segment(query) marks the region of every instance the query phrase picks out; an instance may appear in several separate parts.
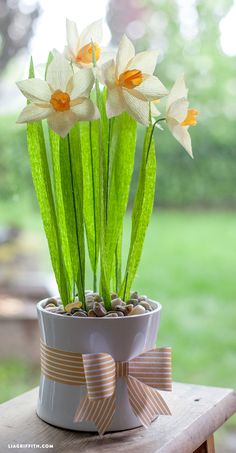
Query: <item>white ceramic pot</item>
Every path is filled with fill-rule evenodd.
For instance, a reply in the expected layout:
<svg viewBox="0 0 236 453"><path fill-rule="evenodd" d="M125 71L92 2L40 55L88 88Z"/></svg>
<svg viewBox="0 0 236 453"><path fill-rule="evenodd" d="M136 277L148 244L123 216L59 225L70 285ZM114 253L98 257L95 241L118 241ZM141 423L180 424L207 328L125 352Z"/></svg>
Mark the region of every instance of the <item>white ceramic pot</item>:
<svg viewBox="0 0 236 453"><path fill-rule="evenodd" d="M38 316L42 341L50 347L78 353L108 353L117 361L127 361L143 352L153 348L156 344L158 330L160 319L161 305L153 301L149 301L155 309L151 312L135 316L112 318L91 318L67 317L49 312L43 309L44 300L37 304ZM42 374L40 384L37 413L40 418L53 425L64 428L81 431L96 431L96 427L92 422L86 421L79 423L73 421L76 410L81 400L86 394L86 387L59 383L49 379ZM116 409L114 417L108 431L117 431L129 429L140 426L140 421L133 413L129 404L127 387L124 378L118 378L116 389Z"/></svg>

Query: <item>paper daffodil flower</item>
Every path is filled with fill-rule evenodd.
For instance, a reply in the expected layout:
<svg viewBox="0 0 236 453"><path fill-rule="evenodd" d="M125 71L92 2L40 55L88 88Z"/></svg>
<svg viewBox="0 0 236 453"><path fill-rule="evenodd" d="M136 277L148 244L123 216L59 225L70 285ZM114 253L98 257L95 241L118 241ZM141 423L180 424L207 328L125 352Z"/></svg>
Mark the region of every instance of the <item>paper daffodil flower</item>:
<svg viewBox="0 0 236 453"><path fill-rule="evenodd" d="M102 39L102 19L94 22L88 26L79 34L77 27L75 22L68 19L66 21L67 41L67 45L64 52L65 56L71 61L80 67L93 67L93 51L97 62L100 59L101 53L100 43Z"/></svg>
<svg viewBox="0 0 236 453"><path fill-rule="evenodd" d="M193 157L191 139L188 129L189 126L195 126L197 123L197 119L198 111L195 109L189 109L189 103L187 99L188 91L185 84L184 76L182 75L177 79L168 96L167 101L166 121L169 128L171 132L176 139L185 149L191 157Z"/></svg>
<svg viewBox="0 0 236 453"><path fill-rule="evenodd" d="M125 111L133 117L139 122L147 126L149 125L149 102L156 100L168 94L167 90L157 77L153 76L154 71L157 59L157 51L152 51L142 52L135 55L135 50L133 45L129 39L124 35L120 43L116 57L116 61L112 60L106 63L102 66L100 74L101 82L107 86L107 114L109 118L116 116Z"/></svg>
<svg viewBox="0 0 236 453"><path fill-rule="evenodd" d="M70 64L61 54L57 53L48 67L46 81L40 79L34 78L18 82L17 85L24 95L30 102L23 110L18 118L17 123L28 123L37 121L47 119L49 127L62 137L65 137L69 131L77 121L81 121L94 120L99 118L99 111L89 97L94 81L92 69L80 70L74 74Z"/></svg>

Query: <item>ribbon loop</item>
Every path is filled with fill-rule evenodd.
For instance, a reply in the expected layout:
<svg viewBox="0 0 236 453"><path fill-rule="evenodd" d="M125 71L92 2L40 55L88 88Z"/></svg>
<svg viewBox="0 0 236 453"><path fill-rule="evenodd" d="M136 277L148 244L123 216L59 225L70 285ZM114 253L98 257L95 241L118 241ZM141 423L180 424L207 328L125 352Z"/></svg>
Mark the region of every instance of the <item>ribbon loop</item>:
<svg viewBox="0 0 236 453"><path fill-rule="evenodd" d="M129 374L133 377L145 384L153 388L156 388L160 390L171 391L172 389L172 380L171 357L171 348L167 347L163 347L161 348L155 348L140 355L130 360L129 365Z"/></svg>
<svg viewBox="0 0 236 453"><path fill-rule="evenodd" d="M80 404L76 412L74 420L78 422L85 420L91 421L95 424L100 435L103 435L110 425L114 416L116 407L115 402L116 378L125 378L127 383L129 400L133 413L138 417L143 426L148 427L155 418L160 415L172 415L164 399L159 390L172 391L171 364L171 350L169 347L157 348L145 352L127 362L115 362L111 355L106 353L86 354L80 354L61 350L49 347L42 343L41 346L41 369L43 374L49 379L51 379L61 384L76 385L86 385L87 394Z"/></svg>
<svg viewBox="0 0 236 453"><path fill-rule="evenodd" d="M108 354L104 353L99 353L95 354L82 354L84 368L85 378L87 389L88 396L89 400L101 399L110 397L114 394L115 388L116 369L115 362L112 357Z"/></svg>

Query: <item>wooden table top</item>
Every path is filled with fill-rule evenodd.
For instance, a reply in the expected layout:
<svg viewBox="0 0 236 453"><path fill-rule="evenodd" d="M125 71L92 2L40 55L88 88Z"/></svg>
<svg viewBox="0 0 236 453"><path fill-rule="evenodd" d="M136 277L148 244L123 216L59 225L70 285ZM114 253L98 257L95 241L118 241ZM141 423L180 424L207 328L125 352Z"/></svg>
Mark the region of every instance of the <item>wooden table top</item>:
<svg viewBox="0 0 236 453"><path fill-rule="evenodd" d="M19 448L19 452L24 453L37 452L43 449L34 446L45 444L54 446L43 451L58 453L73 453L77 452L90 453L117 453L121 452L130 453L191 453L196 449L231 416L236 412L236 395L233 390L221 388L175 383L173 393L165 392L165 398L172 412L172 416L161 416L154 422L148 430L141 428L109 434L105 434L103 440L96 434L83 433L56 428L39 419L35 411L38 392L37 388L7 402L0 405L0 452L5 453L10 451L8 444L31 444L30 448Z"/></svg>

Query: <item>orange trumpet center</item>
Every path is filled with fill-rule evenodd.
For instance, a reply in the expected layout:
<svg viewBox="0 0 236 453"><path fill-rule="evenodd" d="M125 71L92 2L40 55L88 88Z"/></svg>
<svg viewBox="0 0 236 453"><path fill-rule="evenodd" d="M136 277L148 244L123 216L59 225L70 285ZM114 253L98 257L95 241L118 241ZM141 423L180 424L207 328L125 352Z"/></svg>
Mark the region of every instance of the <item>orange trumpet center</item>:
<svg viewBox="0 0 236 453"><path fill-rule="evenodd" d="M91 44L91 43L86 45L81 48L76 56L76 60L78 64L79 63L89 64L93 62L93 48L96 61L98 61L100 57L101 53L101 49L99 45L96 43Z"/></svg>
<svg viewBox="0 0 236 453"><path fill-rule="evenodd" d="M61 90L56 90L52 95L50 101L50 102L53 107L55 111L62 112L70 109L70 97L68 93L60 91Z"/></svg>
<svg viewBox="0 0 236 453"><path fill-rule="evenodd" d="M181 126L195 126L197 124L197 120L198 110L194 109L188 109L187 115L183 122L182 120Z"/></svg>
<svg viewBox="0 0 236 453"><path fill-rule="evenodd" d="M140 70L134 69L132 70L128 70L122 73L119 77L117 81L117 84L122 87L124 87L130 89L134 88L142 83L144 79L144 76Z"/></svg>

